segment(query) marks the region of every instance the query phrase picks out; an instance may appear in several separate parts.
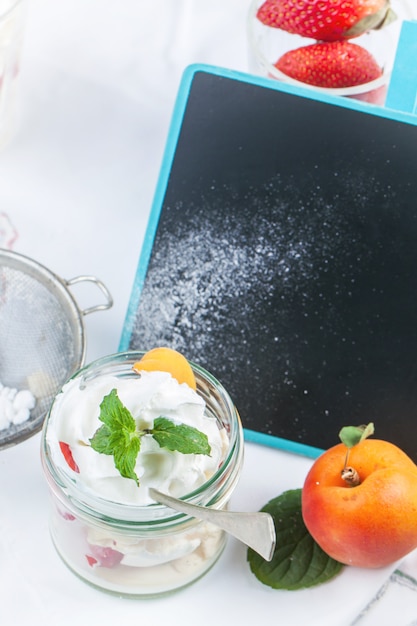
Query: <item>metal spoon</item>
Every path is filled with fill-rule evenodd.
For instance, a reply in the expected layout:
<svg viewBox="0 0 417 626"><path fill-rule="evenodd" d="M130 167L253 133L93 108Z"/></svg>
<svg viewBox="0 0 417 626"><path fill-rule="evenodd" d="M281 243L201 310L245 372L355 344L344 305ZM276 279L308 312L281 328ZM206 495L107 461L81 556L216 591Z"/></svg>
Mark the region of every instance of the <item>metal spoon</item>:
<svg viewBox="0 0 417 626"><path fill-rule="evenodd" d="M254 550L266 560L271 561L275 547L276 541L275 529L272 517L268 513L262 512L235 512L227 511L200 506L188 503L168 495L164 494L153 488L149 488L149 494L154 500L175 510L186 514L201 520L209 522L217 526L236 538Z"/></svg>

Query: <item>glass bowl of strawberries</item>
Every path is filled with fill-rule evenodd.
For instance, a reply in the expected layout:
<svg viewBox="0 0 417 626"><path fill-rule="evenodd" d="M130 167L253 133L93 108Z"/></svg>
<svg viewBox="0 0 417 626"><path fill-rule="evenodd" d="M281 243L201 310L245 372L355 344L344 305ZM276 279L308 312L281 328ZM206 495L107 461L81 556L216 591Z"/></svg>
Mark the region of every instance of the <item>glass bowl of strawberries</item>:
<svg viewBox="0 0 417 626"><path fill-rule="evenodd" d="M252 0L248 16L249 66L252 72L273 79L334 94L358 99L380 105L384 104L401 27L402 19L416 19L417 9L411 4L412 0Z"/></svg>

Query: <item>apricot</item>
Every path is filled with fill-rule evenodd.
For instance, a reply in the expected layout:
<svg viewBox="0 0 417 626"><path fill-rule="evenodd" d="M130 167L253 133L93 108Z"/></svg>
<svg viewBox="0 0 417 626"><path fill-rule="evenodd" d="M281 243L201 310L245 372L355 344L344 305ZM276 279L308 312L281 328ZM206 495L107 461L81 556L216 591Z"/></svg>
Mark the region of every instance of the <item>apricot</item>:
<svg viewBox="0 0 417 626"><path fill-rule="evenodd" d="M302 514L306 527L319 546L330 556L341 563L366 568L383 567L400 559L417 547L417 466L401 449L386 441L375 439L366 439L349 449L348 463L357 473L359 484L351 487L340 475L346 464L347 447L342 443L331 448L316 459L307 475L302 491Z"/></svg>
<svg viewBox="0 0 417 626"><path fill-rule="evenodd" d="M166 347L156 347L145 353L140 360L133 365L133 370L139 373L143 370L150 371L163 371L168 372L180 383L185 383L196 391L196 381L194 373L191 366L186 358L179 352L173 349Z"/></svg>

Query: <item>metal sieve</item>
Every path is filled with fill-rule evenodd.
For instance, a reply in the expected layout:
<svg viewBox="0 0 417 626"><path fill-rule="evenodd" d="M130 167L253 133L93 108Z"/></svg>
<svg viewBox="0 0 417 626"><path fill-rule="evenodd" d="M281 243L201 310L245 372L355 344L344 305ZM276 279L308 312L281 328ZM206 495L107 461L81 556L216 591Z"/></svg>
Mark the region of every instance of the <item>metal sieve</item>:
<svg viewBox="0 0 417 626"><path fill-rule="evenodd" d="M109 309L113 303L112 297L103 283L94 276L78 276L69 280L64 280L33 260L20 254L0 249L0 382L3 386L19 390L28 388L36 399L36 406L31 410L29 419L18 425L13 424L0 430L0 449L19 443L40 430L45 416L56 394L67 379L84 364L86 345L83 316L97 311ZM80 282L89 282L97 286L106 299L104 303L81 310L68 288Z"/></svg>

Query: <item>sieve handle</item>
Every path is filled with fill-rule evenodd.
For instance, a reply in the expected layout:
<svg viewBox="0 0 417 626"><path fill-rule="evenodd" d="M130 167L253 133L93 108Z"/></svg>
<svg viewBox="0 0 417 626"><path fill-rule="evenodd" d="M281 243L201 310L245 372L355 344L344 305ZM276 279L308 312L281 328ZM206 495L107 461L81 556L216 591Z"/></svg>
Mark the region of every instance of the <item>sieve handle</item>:
<svg viewBox="0 0 417 626"><path fill-rule="evenodd" d="M104 295L107 301L105 303L89 307L81 311L82 315L87 315L94 312L106 310L113 306L113 299L109 291L102 281L97 278L93 276L87 275L80 275L69 280L65 281L68 287L83 282L89 282L95 284L100 290Z"/></svg>

